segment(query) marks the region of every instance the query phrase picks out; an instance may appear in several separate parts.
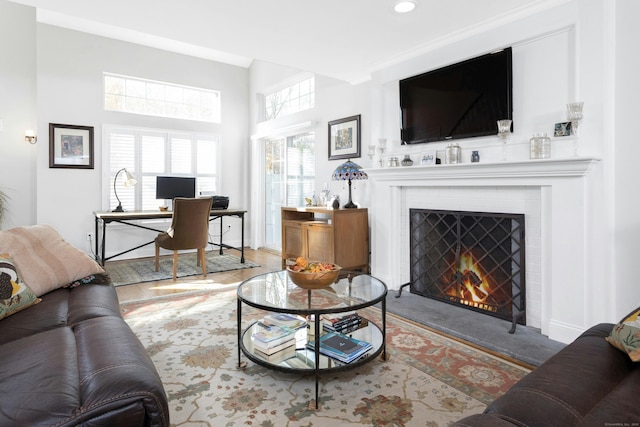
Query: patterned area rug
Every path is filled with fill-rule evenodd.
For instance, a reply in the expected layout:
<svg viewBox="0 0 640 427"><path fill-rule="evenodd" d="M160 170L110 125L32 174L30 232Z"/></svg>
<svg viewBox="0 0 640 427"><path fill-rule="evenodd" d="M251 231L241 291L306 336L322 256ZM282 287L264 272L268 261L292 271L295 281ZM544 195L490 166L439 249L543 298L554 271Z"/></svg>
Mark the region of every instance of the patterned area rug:
<svg viewBox="0 0 640 427"><path fill-rule="evenodd" d="M169 279L173 278L173 255L165 255L160 257L159 271L155 272L155 261L154 257L112 261L107 262L105 268L110 276L114 286L119 286L136 283ZM212 273L256 267L260 265L245 259L245 263L241 263L238 256L227 254L219 255L219 251L208 251L206 265L208 273ZM202 274L202 269L197 265L196 253L179 253L177 277L183 277Z"/></svg>
<svg viewBox="0 0 640 427"><path fill-rule="evenodd" d="M502 394L527 373L527 369L438 334L394 315L387 315L387 351L391 357L386 362L378 359L354 369L320 377L320 410L309 410L309 402L315 398L314 376L303 376L275 371L257 365L243 357L249 365L244 369L237 369L236 289L167 297L121 305L123 315L146 348L160 373L169 399L171 424L177 426L230 426L291 427L361 425L406 427L413 426L444 426L471 414L482 412L487 404ZM257 310L243 307L243 315L247 315L247 322L265 315ZM366 311L365 315L374 318L379 315L379 310L374 308Z"/></svg>

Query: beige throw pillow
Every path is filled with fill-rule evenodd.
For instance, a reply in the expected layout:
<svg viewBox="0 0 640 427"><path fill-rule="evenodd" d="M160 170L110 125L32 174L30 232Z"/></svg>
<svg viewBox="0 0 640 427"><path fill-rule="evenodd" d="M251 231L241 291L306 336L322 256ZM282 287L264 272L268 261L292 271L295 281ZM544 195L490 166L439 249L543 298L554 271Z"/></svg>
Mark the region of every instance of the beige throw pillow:
<svg viewBox="0 0 640 427"><path fill-rule="evenodd" d="M104 273L104 269L96 262L86 254L66 242L54 228L48 225L19 226L8 230L0 231L0 253L7 253L11 256L21 278L38 297L46 293L89 275Z"/></svg>

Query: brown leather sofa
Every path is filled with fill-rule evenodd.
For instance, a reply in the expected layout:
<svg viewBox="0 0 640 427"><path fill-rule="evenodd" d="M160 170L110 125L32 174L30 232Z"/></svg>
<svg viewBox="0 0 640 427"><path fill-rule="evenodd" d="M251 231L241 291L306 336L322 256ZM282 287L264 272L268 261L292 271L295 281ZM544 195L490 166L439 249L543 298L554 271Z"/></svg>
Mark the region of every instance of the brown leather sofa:
<svg viewBox="0 0 640 427"><path fill-rule="evenodd" d="M479 427L522 426L534 427L568 426L640 426L640 363L631 361L625 353L615 348L605 340L613 328L614 324L599 324L586 331L578 338L513 386L509 391L489 405L483 413L467 417L453 425L460 427L467 426Z"/></svg>
<svg viewBox="0 0 640 427"><path fill-rule="evenodd" d="M42 301L0 321L0 426L154 426L170 426L166 394L159 376L144 348L121 316L116 293L107 276L97 275L95 281L72 288L57 289L42 296Z"/></svg>

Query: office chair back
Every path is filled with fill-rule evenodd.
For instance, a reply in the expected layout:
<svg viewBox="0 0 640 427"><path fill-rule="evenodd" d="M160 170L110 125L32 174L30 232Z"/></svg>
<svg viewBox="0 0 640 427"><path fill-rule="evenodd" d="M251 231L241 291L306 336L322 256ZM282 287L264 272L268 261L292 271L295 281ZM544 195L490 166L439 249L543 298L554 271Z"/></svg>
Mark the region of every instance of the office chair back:
<svg viewBox="0 0 640 427"><path fill-rule="evenodd" d="M206 276L206 266L205 249L208 243L209 220L212 203L212 198L175 198L173 202L173 209L172 224L170 230L159 234L155 240L155 270L159 271L159 249L162 248L173 251L173 278L176 279L178 258L178 250L197 249L197 264L201 265L203 274Z"/></svg>

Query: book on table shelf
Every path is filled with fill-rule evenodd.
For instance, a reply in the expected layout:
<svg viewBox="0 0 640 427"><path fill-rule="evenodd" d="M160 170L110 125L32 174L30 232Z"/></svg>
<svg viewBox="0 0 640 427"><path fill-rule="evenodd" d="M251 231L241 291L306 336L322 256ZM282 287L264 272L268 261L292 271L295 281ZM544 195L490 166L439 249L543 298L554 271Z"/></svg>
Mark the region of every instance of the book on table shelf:
<svg viewBox="0 0 640 427"><path fill-rule="evenodd" d="M271 348L292 340L295 341L295 336L296 330L284 326L270 325L266 325L260 321L255 324L252 336L254 343L258 342L265 348Z"/></svg>
<svg viewBox="0 0 640 427"><path fill-rule="evenodd" d="M334 332L330 332L320 338L319 343L320 341L319 349L320 353L345 363L349 363L358 359L372 349L372 345L367 342L350 337L346 335ZM315 341L310 341L307 345L308 348L313 349L315 348Z"/></svg>
<svg viewBox="0 0 640 427"><path fill-rule="evenodd" d="M295 342L275 352L271 353L265 353L257 349L252 353L268 362L277 363L289 359L296 356L296 347Z"/></svg>
<svg viewBox="0 0 640 427"><path fill-rule="evenodd" d="M303 317L292 314L284 313L271 313L263 317L262 322L268 325L272 325L285 326L294 329L296 329L307 326L307 322Z"/></svg>
<svg viewBox="0 0 640 427"><path fill-rule="evenodd" d="M254 339L253 342L253 346L254 350L259 351L264 354L270 355L292 346L296 347L297 340L295 335L289 339L279 344L275 345L270 345L270 343L264 343L258 340Z"/></svg>
<svg viewBox="0 0 640 427"><path fill-rule="evenodd" d="M368 320L362 317L357 314L351 314L351 315L335 317L325 317L323 320L323 329L330 332L346 333L354 331L368 325Z"/></svg>

